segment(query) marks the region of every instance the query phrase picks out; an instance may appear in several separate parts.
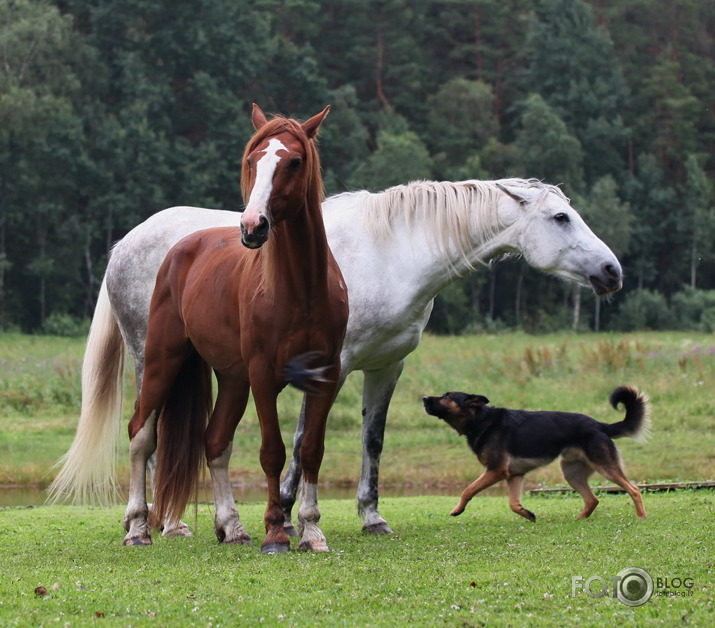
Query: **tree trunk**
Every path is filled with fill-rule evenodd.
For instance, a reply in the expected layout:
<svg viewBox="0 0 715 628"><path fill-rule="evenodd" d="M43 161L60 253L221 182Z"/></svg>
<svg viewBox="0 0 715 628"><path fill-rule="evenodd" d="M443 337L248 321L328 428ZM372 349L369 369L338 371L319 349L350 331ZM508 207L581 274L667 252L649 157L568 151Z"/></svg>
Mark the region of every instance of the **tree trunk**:
<svg viewBox="0 0 715 628"><path fill-rule="evenodd" d="M594 325L594 331L599 333L600 329L600 324L601 300L597 295L595 298Z"/></svg>
<svg viewBox="0 0 715 628"><path fill-rule="evenodd" d="M386 109L391 110L391 105L383 90L382 77L383 67L384 47L382 27L379 17L376 27L376 95L378 99Z"/></svg>
<svg viewBox="0 0 715 628"><path fill-rule="evenodd" d="M580 316L581 294L581 289L579 285L574 285L573 294L574 301L573 308L573 314L572 329L574 332L578 331Z"/></svg>
<svg viewBox="0 0 715 628"><path fill-rule="evenodd" d="M493 321L495 316L495 298L496 276L496 269L497 268L493 267L490 272L489 295L488 314L490 319Z"/></svg>
<svg viewBox="0 0 715 628"><path fill-rule="evenodd" d="M6 326L6 316L5 295L4 282L5 270L9 265L6 260L7 258L5 244L6 231L5 220L3 219L0 223L0 330L5 330Z"/></svg>
<svg viewBox="0 0 715 628"><path fill-rule="evenodd" d="M517 328L520 327L521 321L521 296L523 283L524 273L523 266L520 267L519 275L517 281L515 301L515 323Z"/></svg>
<svg viewBox="0 0 715 628"><path fill-rule="evenodd" d="M88 223L85 232L85 239L84 252L85 264L87 275L83 313L83 318L88 318L93 310L94 302L94 284L93 263L91 253L91 230L89 222Z"/></svg>

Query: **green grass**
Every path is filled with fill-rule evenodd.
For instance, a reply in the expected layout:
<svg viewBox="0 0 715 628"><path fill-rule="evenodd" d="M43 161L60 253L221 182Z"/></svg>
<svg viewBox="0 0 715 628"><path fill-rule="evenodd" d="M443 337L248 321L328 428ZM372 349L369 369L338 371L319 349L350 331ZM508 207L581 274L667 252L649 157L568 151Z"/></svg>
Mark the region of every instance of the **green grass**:
<svg viewBox="0 0 715 628"><path fill-rule="evenodd" d="M0 510L0 553L3 575L0 579L0 625L215 626L257 625L364 626L412 625L491 626L713 625L715 621L712 539L715 532L715 491L644 495L649 519L636 520L630 498L605 494L591 520L575 521L581 502L575 496L525 497L525 505L538 514L534 525L511 513L504 497L481 497L473 500L465 514L455 519L447 515L456 500L448 497L384 498L382 509L395 528L395 535L378 537L360 534L351 500L322 501L322 527L333 550L327 554L292 553L272 556L260 555L263 504L240 505L241 518L254 538L254 547L217 545L213 534L211 508L199 506L194 539L165 539L157 536L152 547L122 547L121 508L95 509L64 506ZM654 577L692 578L691 597L656 597L633 609L608 596L597 599L580 592L572 596L572 577L600 576L609 582L622 568L643 567ZM43 597L34 593L40 585L48 591Z"/></svg>
<svg viewBox="0 0 715 628"><path fill-rule="evenodd" d="M538 336L519 334L453 337L426 336L419 348L410 356L391 405L381 469L382 485L423 487L460 486L474 479L479 469L475 458L451 429L422 411L421 396L459 389L486 395L494 405L535 409L578 410L610 423L621 419L622 414L611 409L606 399L615 386L630 382L650 393L653 407L653 436L646 446L627 438L619 442L631 479L638 482L715 479L715 406L710 389L715 378L715 340L711 334L661 332L625 334L557 334ZM80 401L79 375L84 340L0 334L0 484L46 485L53 476L52 464L67 450L73 438ZM353 373L339 395L329 421L321 481L334 486L354 483L360 472L361 395L362 373ZM247 484L263 482L258 458L260 435L252 403L238 429L232 461L232 479ZM279 399L285 443L290 446L301 397L294 390L286 390ZM531 473L526 480L532 484L563 485L557 464ZM127 367L124 421L128 421L135 397L131 367ZM120 479L128 481L128 456L121 459Z"/></svg>
<svg viewBox="0 0 715 628"><path fill-rule="evenodd" d="M622 417L606 404L611 388L623 383L637 384L652 396L654 437L645 445L626 439L619 443L633 481L702 480L715 478L715 416L711 389L715 374L713 335L674 333L641 333L624 335L507 335L441 338L427 336L408 362L391 407L382 462L382 484L391 486L446 487L453 497L381 498L381 511L396 532L388 537L362 536L353 500L321 500L322 526L332 550L329 554L260 555L263 503L240 505L241 518L256 542L254 547L221 546L214 541L211 506L200 505L196 517L186 514L197 534L193 539L156 539L151 548L122 548L122 508L96 509L74 507L0 508L0 626L61 625L171 626L296 625L336 626L413 624L462 626L605 625L713 625L715 491L645 494L649 519L637 521L631 501L625 495L604 495L596 513L588 521L574 521L582 503L576 495L525 496L524 505L538 515L533 525L511 513L505 497L478 497L460 518L447 517L461 489L481 471L476 460L456 433L422 411L420 397L457 389L484 394L496 405L583 411L608 422ZM79 374L84 341L0 334L0 484L45 484L52 478L52 464L72 443L80 399ZM353 483L359 475L361 375L353 374L337 400L329 422L322 481L333 485ZM633 609L608 596L598 599L572 592L573 576L610 578L628 566L645 568L655 577L693 578L692 597L656 597ZM258 461L259 432L251 405L237 433L232 479L246 483L263 481ZM285 391L280 400L286 444L290 441L300 400L296 391ZM529 475L532 484L564 485L556 464ZM125 421L133 404L133 384L127 377ZM119 474L128 478L126 457ZM46 595L35 595L36 587L45 587Z"/></svg>

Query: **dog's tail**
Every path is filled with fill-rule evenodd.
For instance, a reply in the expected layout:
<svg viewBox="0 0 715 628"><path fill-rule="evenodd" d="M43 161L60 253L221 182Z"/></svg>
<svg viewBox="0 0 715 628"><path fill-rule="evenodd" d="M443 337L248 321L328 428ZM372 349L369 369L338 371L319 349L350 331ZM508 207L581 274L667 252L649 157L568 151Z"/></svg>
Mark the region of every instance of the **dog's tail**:
<svg viewBox="0 0 715 628"><path fill-rule="evenodd" d="M623 421L612 424L603 424L607 435L612 438L628 436L644 443L650 433L650 408L648 396L634 387L628 386L622 386L615 389L610 396L610 404L617 409L619 404L623 404L626 410L626 415Z"/></svg>

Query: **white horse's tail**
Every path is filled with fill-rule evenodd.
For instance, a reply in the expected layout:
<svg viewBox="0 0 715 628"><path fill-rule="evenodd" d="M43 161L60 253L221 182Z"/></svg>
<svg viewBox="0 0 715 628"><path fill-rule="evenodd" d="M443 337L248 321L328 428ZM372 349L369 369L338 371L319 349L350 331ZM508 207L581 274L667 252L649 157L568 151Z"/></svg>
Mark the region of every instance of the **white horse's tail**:
<svg viewBox="0 0 715 628"><path fill-rule="evenodd" d="M117 447L121 421L125 346L109 300L105 281L103 281L88 336L82 368L82 393L81 412L74 441L70 449L58 462L62 467L48 490L50 502L69 501L73 503L91 503L105 505L115 502L119 492L116 476Z"/></svg>

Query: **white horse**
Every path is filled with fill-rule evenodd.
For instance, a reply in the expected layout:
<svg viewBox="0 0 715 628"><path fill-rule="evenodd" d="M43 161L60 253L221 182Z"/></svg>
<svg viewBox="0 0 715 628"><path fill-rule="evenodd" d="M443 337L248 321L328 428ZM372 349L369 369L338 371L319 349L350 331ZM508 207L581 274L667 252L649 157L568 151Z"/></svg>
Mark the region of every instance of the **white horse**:
<svg viewBox="0 0 715 628"><path fill-rule="evenodd" d="M588 227L559 188L533 180L505 179L497 181L415 182L375 194L364 191L336 195L323 202L323 214L329 243L347 283L350 302L349 322L341 356L341 385L351 371L363 370L363 461L357 496L358 509L364 518L363 531L375 533L392 532L378 510L378 476L388 407L406 357L418 346L437 294L455 278L503 255L518 254L535 268L591 288L599 296L622 288L622 271L616 256ZM114 478L106 476L104 459L115 454L122 393L123 339L135 361L137 389L141 387L144 364L144 346L150 302L157 271L168 250L184 236L201 229L239 224L241 213L188 207L175 207L161 211L134 228L113 249L102 285L87 344L83 366L82 407L76 439L65 463L83 466L66 470L74 478L70 496L79 501L94 497L107 502L116 486ZM294 439L294 456L280 488L289 533L293 531L290 516L300 476L299 452L302 435L302 416ZM189 534L187 526L172 524L165 534ZM54 494L61 497L67 485L53 485Z"/></svg>

